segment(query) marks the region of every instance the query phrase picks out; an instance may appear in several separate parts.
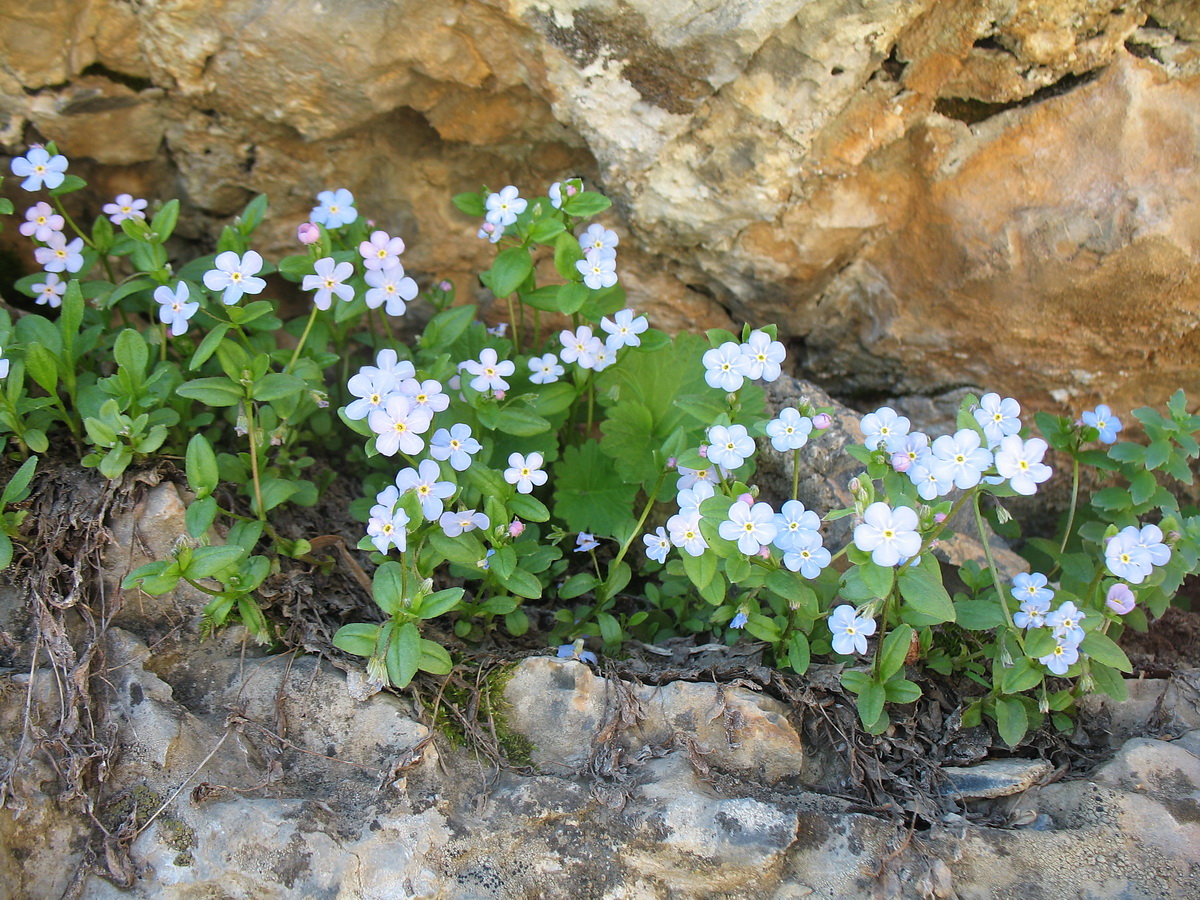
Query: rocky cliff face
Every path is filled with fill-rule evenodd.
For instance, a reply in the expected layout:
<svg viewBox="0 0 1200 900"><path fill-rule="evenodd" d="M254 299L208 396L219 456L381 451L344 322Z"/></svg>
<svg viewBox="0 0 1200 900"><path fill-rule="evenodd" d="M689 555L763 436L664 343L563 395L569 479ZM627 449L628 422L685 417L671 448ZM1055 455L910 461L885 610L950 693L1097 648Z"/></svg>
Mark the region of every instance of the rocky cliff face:
<svg viewBox="0 0 1200 900"><path fill-rule="evenodd" d="M1071 412L1101 399L1118 409L1161 400L1177 387L1200 388L1200 181L1200 10L1189 0L802 0L462 0L458 2L285 2L281 0L57 0L0 14L0 141L10 152L52 136L102 192L186 197L183 234L203 244L256 191L272 196L263 250L282 252L321 189L349 187L366 215L406 237L411 268L427 280L449 276L465 287L491 251L447 199L457 191L513 182L530 194L567 175L583 174L616 200L611 224L623 231L622 277L633 303L667 327L705 327L743 320L780 323L806 373L845 398L934 393L969 385L1017 395L1028 405Z"/></svg>

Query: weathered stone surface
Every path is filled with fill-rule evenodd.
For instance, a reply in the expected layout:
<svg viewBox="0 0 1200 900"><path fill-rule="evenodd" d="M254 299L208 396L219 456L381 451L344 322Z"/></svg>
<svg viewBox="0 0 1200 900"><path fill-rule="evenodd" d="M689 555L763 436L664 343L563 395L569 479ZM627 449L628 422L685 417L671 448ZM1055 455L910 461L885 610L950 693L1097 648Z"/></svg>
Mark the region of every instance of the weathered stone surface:
<svg viewBox="0 0 1200 900"><path fill-rule="evenodd" d="M657 688L614 681L596 676L587 665L576 661L533 657L518 664L504 692L511 709L508 726L533 742L532 760L540 770L562 775L582 772L609 741L629 752L658 752L674 747L697 754L704 764L723 771L774 783L800 774L804 748L781 703L742 688L675 682Z"/></svg>
<svg viewBox="0 0 1200 900"><path fill-rule="evenodd" d="M1072 412L1101 398L1119 410L1160 401L1180 384L1193 385L1200 304L1200 196L1189 173L1200 146L1200 12L1188 0L871 0L755 0L704 7L672 0L458 0L452 3L350 4L185 0L136 5L110 0L57 0L0 15L0 139L12 153L39 136L55 138L96 184L98 196L72 199L92 212L117 190L186 197L179 235L207 242L255 191L268 191L274 204L258 245L269 254L285 251L318 190L345 185L363 198L362 211L409 241L408 268L424 282L451 276L467 294L491 250L447 201L456 191L511 182L531 193L570 173L596 180L618 203L606 220L624 231L622 263L632 302L669 330L737 320L778 321L805 374L844 395L934 395L966 385L1018 396L1029 407Z"/></svg>
<svg viewBox="0 0 1200 900"><path fill-rule="evenodd" d="M1005 759L995 759L970 767L942 767L940 771L947 780L942 792L963 799L989 799L1011 795L1027 790L1053 771L1053 766L1045 760Z"/></svg>

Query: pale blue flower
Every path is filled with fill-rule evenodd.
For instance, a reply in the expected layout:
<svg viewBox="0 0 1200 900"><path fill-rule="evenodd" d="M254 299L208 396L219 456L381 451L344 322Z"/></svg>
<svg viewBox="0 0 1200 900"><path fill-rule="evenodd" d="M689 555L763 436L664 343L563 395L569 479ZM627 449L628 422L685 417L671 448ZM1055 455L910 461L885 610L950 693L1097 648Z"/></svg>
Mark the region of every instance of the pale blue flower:
<svg viewBox="0 0 1200 900"><path fill-rule="evenodd" d="M583 639L577 639L574 643L560 645L557 650L557 658L569 659L574 659L584 662L589 662L594 665L598 664L598 659L593 651L583 649Z"/></svg>
<svg viewBox="0 0 1200 900"><path fill-rule="evenodd" d="M782 410L777 418L771 420L766 427L766 434L771 440L773 448L780 452L784 452L798 449L806 444L813 427L812 420L800 414L797 409L789 407Z"/></svg>
<svg viewBox="0 0 1200 900"><path fill-rule="evenodd" d="M816 513L806 509L803 503L797 500L788 500L781 506L781 511L774 516L774 521L777 531L774 541L775 546L786 552L797 551L802 544L806 543L808 538L819 533L820 520Z"/></svg>
<svg viewBox="0 0 1200 900"><path fill-rule="evenodd" d="M585 233L578 238L581 250L586 254L590 251L606 252L615 256L615 250L619 243L619 237L614 231L607 229L602 225L595 223L588 227Z"/></svg>
<svg viewBox="0 0 1200 900"><path fill-rule="evenodd" d="M610 335L605 339L606 346L614 353L622 347L627 346L640 346L641 341L639 335L648 329L648 321L644 315L635 317L632 309L626 308L617 312L611 321L606 315L601 321L601 328Z"/></svg>
<svg viewBox="0 0 1200 900"><path fill-rule="evenodd" d="M893 566L905 559L915 556L920 551L921 539L917 530L918 524L917 513L910 508L901 506L893 509L883 502L874 502L865 510L862 523L854 527L853 542L858 549L870 553L875 564L886 567Z"/></svg>
<svg viewBox="0 0 1200 900"><path fill-rule="evenodd" d="M665 529L660 525L654 533L648 533L642 536L647 557L661 564L665 563L667 555L672 545Z"/></svg>
<svg viewBox="0 0 1200 900"><path fill-rule="evenodd" d="M1141 583L1152 573L1153 563L1150 549L1140 545L1140 532L1132 526L1108 540L1105 549L1106 565L1110 572L1117 577L1136 585Z"/></svg>
<svg viewBox="0 0 1200 900"><path fill-rule="evenodd" d="M439 519L439 525L448 537L456 537L464 533L478 529L487 529L490 525L490 520L486 514L472 509L455 512L444 512Z"/></svg>
<svg viewBox="0 0 1200 900"><path fill-rule="evenodd" d="M1098 439L1104 443L1115 443L1117 439L1117 434L1124 428L1121 422L1107 405L1101 404L1092 411L1085 411L1082 415L1083 424L1094 428L1099 432Z"/></svg>
<svg viewBox="0 0 1200 900"><path fill-rule="evenodd" d="M1121 531L1123 532L1137 533L1137 545L1145 550L1149 555L1151 563L1156 566L1166 565L1170 560L1171 550L1163 541L1163 533L1157 525L1147 524L1139 529L1135 526L1128 526Z"/></svg>
<svg viewBox="0 0 1200 900"><path fill-rule="evenodd" d="M519 493L527 494L532 492L534 487L544 484L548 480L548 475L542 468L545 459L540 452L533 452L527 455L514 452L508 458L509 467L504 472L505 481L514 485Z"/></svg>
<svg viewBox="0 0 1200 900"><path fill-rule="evenodd" d="M1008 479L1012 488L1016 493L1027 496L1035 494L1037 484L1043 483L1052 476L1052 468L1040 462L1049 446L1042 439L1036 438L1024 441L1017 435L1008 435L1001 440L995 454L995 463L997 471L1002 478Z"/></svg>
<svg viewBox="0 0 1200 900"><path fill-rule="evenodd" d="M435 379L420 380L415 378L409 378L401 382L398 389L399 393L409 397L415 407L423 407L428 409L433 413L441 412L447 409L450 401L449 396L443 392L441 383Z"/></svg>
<svg viewBox="0 0 1200 900"><path fill-rule="evenodd" d="M699 516L701 503L715 495L715 487L711 482L699 480L695 482L691 488L686 488L678 491L676 501L681 514L688 515L694 513Z"/></svg>
<svg viewBox="0 0 1200 900"><path fill-rule="evenodd" d="M727 392L734 392L741 388L750 371L750 361L743 352L740 345L731 341L726 341L718 348L707 350L702 357L702 362L706 369L705 379L709 386Z"/></svg>
<svg viewBox="0 0 1200 900"><path fill-rule="evenodd" d="M198 310L201 305L197 302L188 302L190 293L187 284L180 281L173 292L167 285L161 285L154 291L153 298L159 305L159 317L162 322L170 327L171 336L180 336L187 331L190 319Z"/></svg>
<svg viewBox="0 0 1200 900"><path fill-rule="evenodd" d="M400 264L399 257L404 251L405 243L401 238L390 236L386 231L376 230L371 235L369 241L360 242L359 252L363 259L364 268L368 270L384 270Z"/></svg>
<svg viewBox="0 0 1200 900"><path fill-rule="evenodd" d="M593 534L585 532L579 532L577 538L575 552L590 552L599 546L599 542Z"/></svg>
<svg viewBox="0 0 1200 900"><path fill-rule="evenodd" d="M48 242L50 235L56 232L61 232L65 224L63 216L56 213L50 205L42 200L33 206L28 208L26 212L26 221L19 226L19 232L23 235L34 238L43 243Z"/></svg>
<svg viewBox="0 0 1200 900"><path fill-rule="evenodd" d="M352 223L359 217L354 205L354 198L349 190L343 188L336 191L323 191L317 194L318 206L313 208L310 214L310 222L324 225L328 229L333 230Z"/></svg>
<svg viewBox="0 0 1200 900"><path fill-rule="evenodd" d="M406 311L406 304L416 298L419 292L418 284L410 277L406 276L403 266L398 262L388 268L367 270L364 277L369 288L363 297L369 308L376 309L384 305L385 313L390 316L403 316Z"/></svg>
<svg viewBox="0 0 1200 900"><path fill-rule="evenodd" d="M1118 582L1110 587L1106 595L1106 606L1121 616L1132 612L1136 602L1136 597L1129 587L1123 583Z"/></svg>
<svg viewBox="0 0 1200 900"><path fill-rule="evenodd" d="M448 460L454 471L465 471L470 465L472 456L483 448L480 442L473 437L469 425L459 423L451 426L449 430L441 428L434 434L430 442L430 455L437 460Z"/></svg>
<svg viewBox="0 0 1200 900"><path fill-rule="evenodd" d="M429 429L433 414L427 409L415 407L408 397L395 393L388 396L380 407L371 410L367 417L368 425L376 435L376 449L383 455L392 456L401 451L410 456L421 452L425 441L419 436Z"/></svg>
<svg viewBox="0 0 1200 900"><path fill-rule="evenodd" d="M755 451L754 441L749 436L746 427L736 424L729 426L714 426L708 429L707 435L710 442L707 458L711 462L731 470L740 467Z"/></svg>
<svg viewBox="0 0 1200 900"><path fill-rule="evenodd" d="M830 552L823 546L820 534L816 532L806 532L793 545L793 550L785 552L783 558L783 565L792 572L799 572L804 578L816 579L822 570L830 564L832 558Z"/></svg>
<svg viewBox="0 0 1200 900"><path fill-rule="evenodd" d="M848 605L840 605L834 609L828 621L828 625L833 636L832 645L834 652L842 655L861 654L867 652L867 638L875 633L877 625L873 619L856 615L855 609Z"/></svg>
<svg viewBox="0 0 1200 900"><path fill-rule="evenodd" d="M595 354L603 347L603 343L599 337L594 336L591 326L583 325L574 331L564 330L560 332L560 341L564 347L561 353L561 358L564 363L577 363L581 368L590 369L595 366Z"/></svg>
<svg viewBox="0 0 1200 900"><path fill-rule="evenodd" d="M489 195L485 202L487 211L485 218L487 223L503 228L516 222L519 214L525 211L527 207L527 201L519 197L518 189L512 185L508 185L500 191Z"/></svg>
<svg viewBox="0 0 1200 900"><path fill-rule="evenodd" d="M774 511L768 503L760 502L750 505L741 499L732 504L728 513L728 519L718 526L718 533L724 540L736 541L740 552L749 555L757 554L762 546L771 544L777 533Z"/></svg>
<svg viewBox="0 0 1200 900"><path fill-rule="evenodd" d="M1013 398L1001 398L996 392L988 392L981 398L980 405L972 414L983 430L990 449L995 447L1005 436L1017 434L1021 428L1019 403Z"/></svg>
<svg viewBox="0 0 1200 900"><path fill-rule="evenodd" d="M584 259L576 262L576 268L583 276L583 282L589 289L596 290L610 287L616 284L618 279L615 269L615 257L605 256L601 251L589 250Z"/></svg>
<svg viewBox="0 0 1200 900"><path fill-rule="evenodd" d="M20 184L22 188L28 191L38 191L43 185L50 190L57 188L63 183L68 165L68 159L59 153L53 156L43 147L37 146L30 149L25 157L14 157L11 162L11 170L15 176L26 179Z"/></svg>
<svg viewBox="0 0 1200 900"><path fill-rule="evenodd" d="M353 273L353 266L349 261L338 263L331 257L325 257L314 262L315 274L303 276L302 290L314 290L314 304L318 309L329 310L334 295L346 302L353 300L355 291L352 286L344 283Z"/></svg>
<svg viewBox="0 0 1200 900"><path fill-rule="evenodd" d="M59 308L62 304L62 299L67 287L67 282L61 280L58 274L51 272L46 275L45 282L31 284L31 290L40 294L34 301L39 305L47 305L51 308Z"/></svg>
<svg viewBox="0 0 1200 900"><path fill-rule="evenodd" d="M499 360L496 350L489 347L482 350L478 361L470 360L460 363L459 368L474 376L470 383L471 388L481 393L491 390L508 390L509 384L503 377L515 373L515 364L509 360Z"/></svg>
<svg viewBox="0 0 1200 900"><path fill-rule="evenodd" d="M250 250L240 257L233 251L225 251L217 255L214 261L215 268L205 273L203 283L211 292L222 292L222 302L226 305L235 305L244 294L258 294L266 287L265 279L256 276L263 266L263 258L256 251Z"/></svg>
<svg viewBox="0 0 1200 900"><path fill-rule="evenodd" d="M770 382L777 380L781 373L781 364L786 356L786 349L782 343L772 339L766 331L754 330L750 334L746 342L741 345L741 351L749 362L747 377Z"/></svg>
<svg viewBox="0 0 1200 900"><path fill-rule="evenodd" d="M1039 658L1039 662L1047 666L1053 674L1062 676L1066 674L1070 666L1078 660L1078 645L1060 640L1050 654Z"/></svg>
<svg viewBox="0 0 1200 900"><path fill-rule="evenodd" d="M1077 645L1084 639L1085 633L1080 624L1086 616L1084 612L1078 609L1072 601L1064 601L1057 610L1046 615L1045 620L1046 626L1052 628L1055 638L1066 643Z"/></svg>
<svg viewBox="0 0 1200 900"><path fill-rule="evenodd" d="M557 356L552 353L547 353L540 357L533 357L527 362L531 371L530 378L531 383L538 384L547 384L557 382L565 372L564 367L560 364Z"/></svg>
<svg viewBox="0 0 1200 900"><path fill-rule="evenodd" d="M953 481L947 476L949 472L944 474L932 467L930 463L912 465L907 474L909 478L916 487L920 497L927 501L931 501L950 492L954 488Z"/></svg>
<svg viewBox="0 0 1200 900"><path fill-rule="evenodd" d="M73 273L80 271L83 264L83 238L77 237L68 243L65 236L60 232L52 232L46 242L47 246L35 249L35 260L48 273L66 272Z"/></svg>
<svg viewBox="0 0 1200 900"><path fill-rule="evenodd" d="M10 368L10 360L3 356L3 348L0 346L0 379L6 378L8 376Z"/></svg>
<svg viewBox="0 0 1200 900"><path fill-rule="evenodd" d="M102 209L103 213L108 215L112 224L117 225L126 220L139 219L144 220L146 216L144 211L149 203L144 199L136 199L127 193L118 194L113 203L106 204Z"/></svg>
<svg viewBox="0 0 1200 900"><path fill-rule="evenodd" d="M740 610L729 623L729 627L733 629L740 629L744 628L748 621L748 615L745 610Z"/></svg>
<svg viewBox="0 0 1200 900"><path fill-rule="evenodd" d="M979 434L971 429L961 429L952 436L944 435L934 440L931 448L933 457L929 464L930 468L938 473L939 480L948 480L961 489L968 489L977 485L981 479L983 472L993 464L992 452L982 448Z"/></svg>
<svg viewBox="0 0 1200 900"><path fill-rule="evenodd" d="M686 515L680 514L672 516L668 521L666 526L669 533L671 543L676 547L680 548L692 556L700 556L708 546L707 542L700 532L699 524L700 518L699 513Z"/></svg>
<svg viewBox="0 0 1200 900"><path fill-rule="evenodd" d="M408 514L402 509L393 509L380 505L372 508L367 528L368 535L379 552L386 554L390 546L395 546L402 554L406 548L406 527L409 522Z"/></svg>
<svg viewBox="0 0 1200 900"><path fill-rule="evenodd" d="M864 445L872 451L882 445L889 454L900 449L911 425L909 418L898 415L892 408L884 406L862 417L859 424L864 435Z"/></svg>
<svg viewBox="0 0 1200 900"><path fill-rule="evenodd" d="M432 521L439 519L443 511L444 501L455 493L456 487L452 482L441 480L441 471L437 463L429 459L421 461L416 469L408 467L398 473L395 480L396 486L401 493L412 491L417 495L425 520Z"/></svg>

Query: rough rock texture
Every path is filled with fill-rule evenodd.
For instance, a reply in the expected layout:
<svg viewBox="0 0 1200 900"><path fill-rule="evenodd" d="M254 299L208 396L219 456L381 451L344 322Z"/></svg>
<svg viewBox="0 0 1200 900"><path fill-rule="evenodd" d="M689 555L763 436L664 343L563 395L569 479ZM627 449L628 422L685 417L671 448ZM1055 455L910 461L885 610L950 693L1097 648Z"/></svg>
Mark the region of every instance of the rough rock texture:
<svg viewBox="0 0 1200 900"><path fill-rule="evenodd" d="M623 230L621 268L633 302L668 328L712 326L734 320L778 321L806 374L843 395L941 394L967 384L1019 396L1027 405L1074 412L1101 397L1118 409L1161 400L1179 384L1195 388L1200 346L1200 194L1192 171L1200 146L1200 10L1187 0L744 0L701 4L679 0L461 0L447 3L58 0L0 11L0 143L14 153L40 137L55 137L97 189L88 211L118 191L187 199L180 235L205 244L255 191L268 191L274 204L260 246L271 253L287 247L318 190L345 185L359 195L361 211L408 240L410 268L425 281L450 275L465 289L490 252L447 201L456 191L514 182L530 193L570 173L596 180L618 203L608 221Z"/></svg>
<svg viewBox="0 0 1200 900"><path fill-rule="evenodd" d="M597 675L583 663L531 656L505 675L506 703L493 708L512 745L524 738L532 765L523 772L493 770L428 728L416 703L386 693L356 702L345 675L311 656L265 656L244 644L240 627L198 642L192 597L159 598L106 630L103 689L97 692L91 721L103 740L112 742L86 817L82 797L64 795L49 752L27 752L55 729L62 707L57 671L28 665L29 607L19 593L1 584L0 769L8 793L0 817L0 899L39 900L49 897L263 900L329 896L342 900L506 900L510 898L660 900L684 898L755 900L993 897L1194 898L1200 890L1200 671L1180 672L1173 680L1132 682L1129 704L1096 701L1088 714L1105 719L1116 755L1082 779L1055 781L1047 762L1007 759L944 772L959 788L958 811L911 832L901 819L879 818L840 793L837 774L809 766L809 757L837 755L831 748L801 746L789 709L738 686L678 682L655 688ZM165 483L112 523L114 535L162 549L183 529L176 488ZM113 547L113 577L139 561Z"/></svg>

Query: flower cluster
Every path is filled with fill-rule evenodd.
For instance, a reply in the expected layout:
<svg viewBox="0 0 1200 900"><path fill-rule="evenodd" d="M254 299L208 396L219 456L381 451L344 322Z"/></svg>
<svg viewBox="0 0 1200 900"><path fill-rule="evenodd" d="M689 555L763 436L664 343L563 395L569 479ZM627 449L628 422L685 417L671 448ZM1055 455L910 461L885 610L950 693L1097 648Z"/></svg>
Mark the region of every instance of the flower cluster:
<svg viewBox="0 0 1200 900"><path fill-rule="evenodd" d="M706 370L705 379L711 387L728 392L738 391L747 379L769 382L776 380L781 375L781 365L786 355L786 351L782 343L773 339L766 331L754 330L749 335L746 341L740 344L733 341L727 341L705 353L702 360Z"/></svg>
<svg viewBox="0 0 1200 900"><path fill-rule="evenodd" d="M1046 575L1038 573L1020 573L1013 579L1011 593L1019 602L1019 609L1013 616L1013 622L1016 627L1028 630L1043 628L1050 628L1056 644L1049 654L1039 657L1039 661L1056 675L1063 675L1079 658L1079 646L1085 638L1085 632L1081 624L1087 616L1071 600L1064 601L1051 613L1050 606L1056 592L1048 587Z"/></svg>

